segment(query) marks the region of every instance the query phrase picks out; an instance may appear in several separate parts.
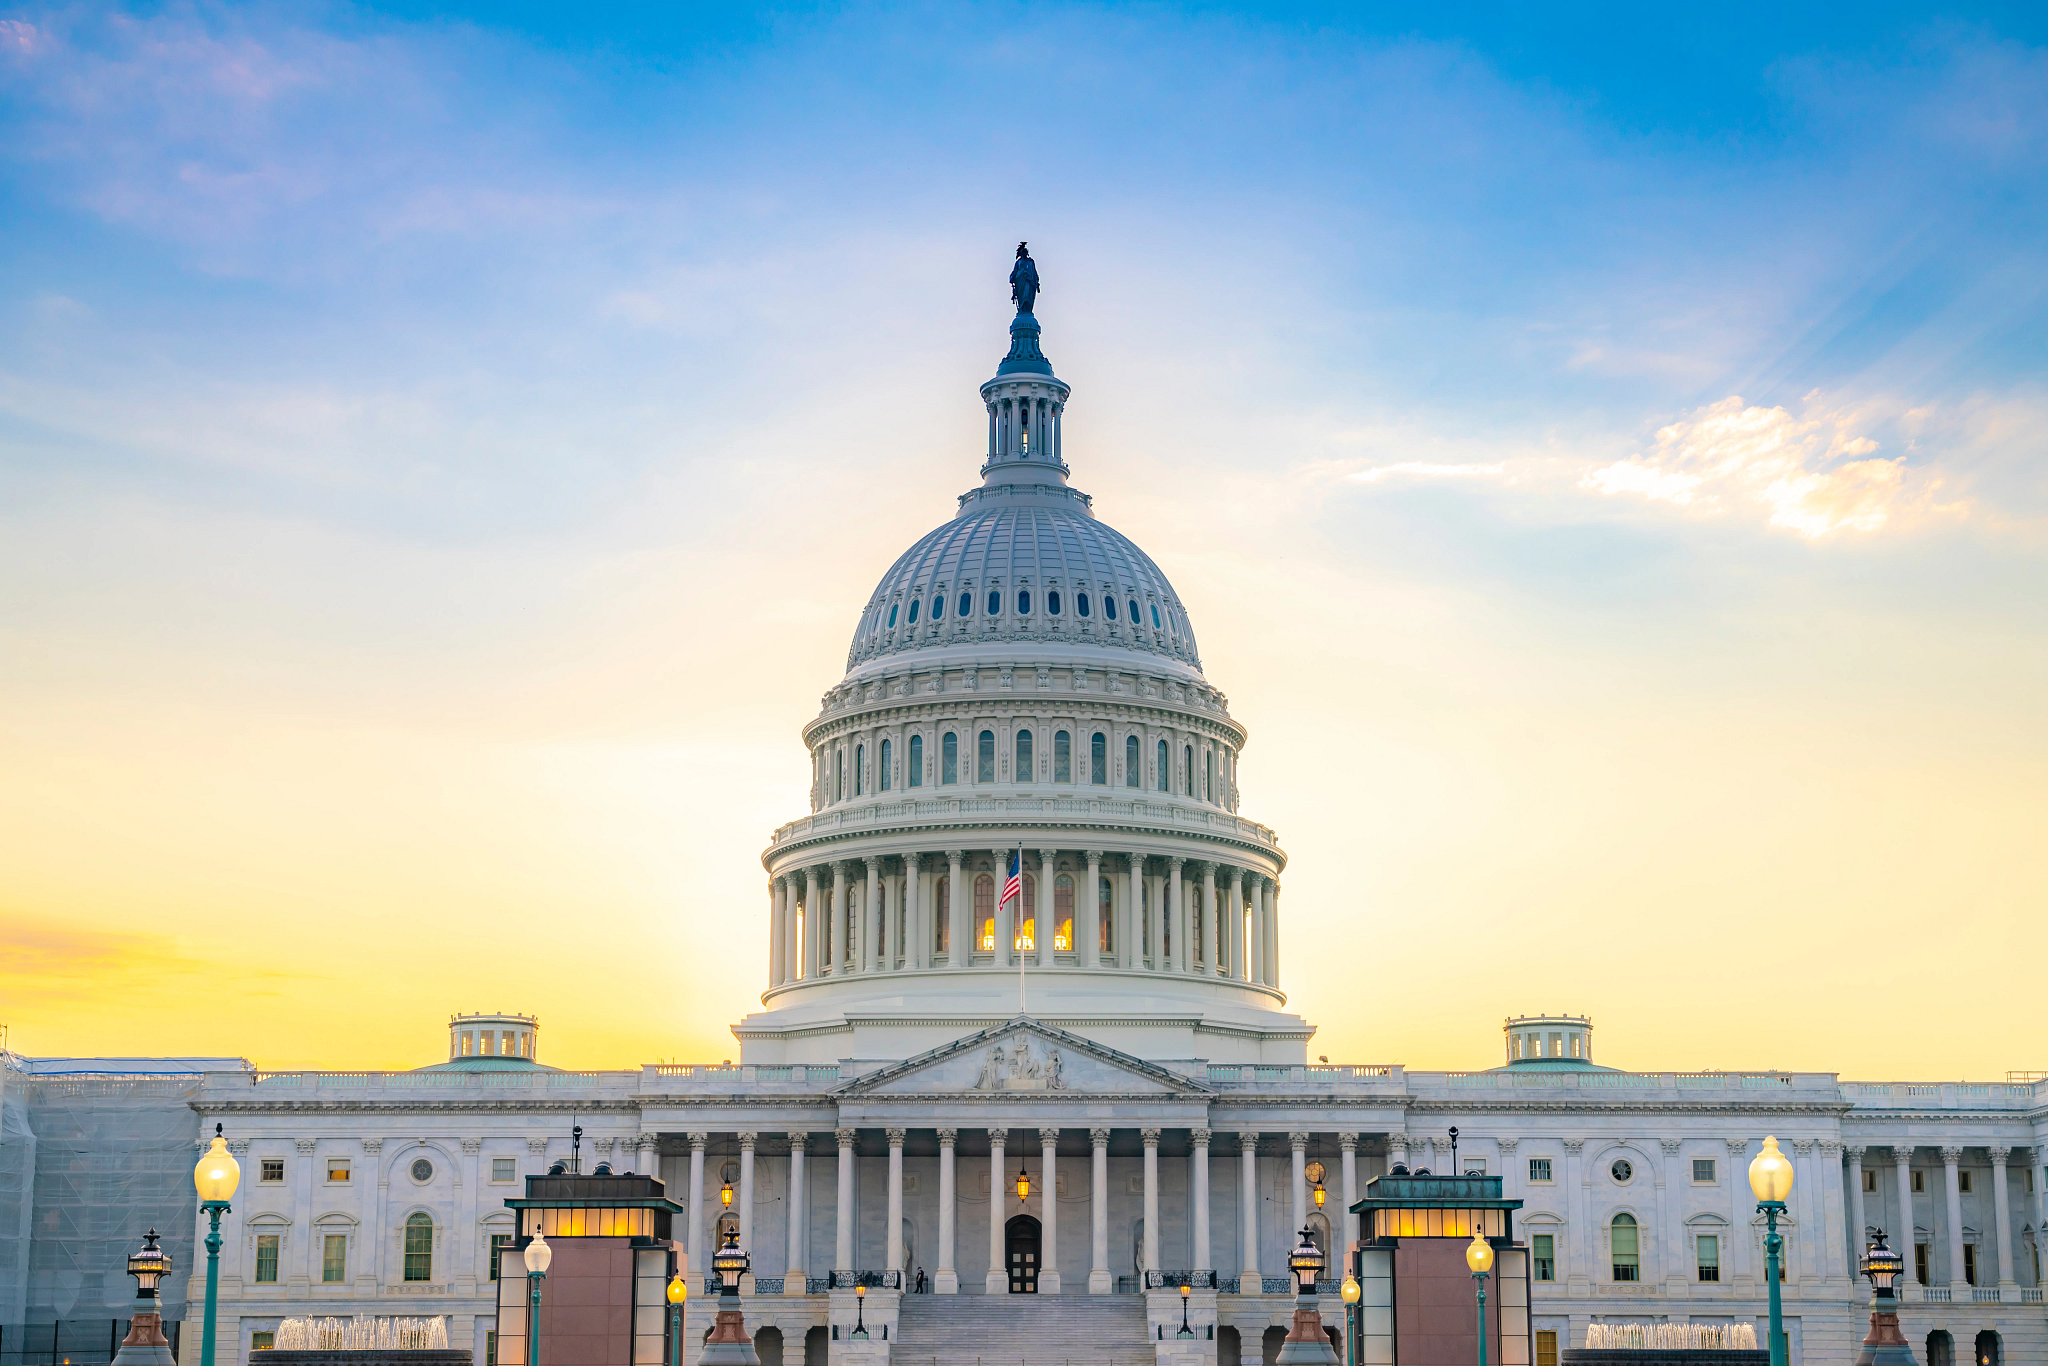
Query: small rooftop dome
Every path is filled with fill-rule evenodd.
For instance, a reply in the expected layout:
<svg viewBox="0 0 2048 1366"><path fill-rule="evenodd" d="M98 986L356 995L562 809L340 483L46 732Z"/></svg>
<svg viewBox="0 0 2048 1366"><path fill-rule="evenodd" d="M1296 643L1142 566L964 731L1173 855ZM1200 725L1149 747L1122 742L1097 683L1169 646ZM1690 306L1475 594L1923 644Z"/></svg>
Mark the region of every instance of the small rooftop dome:
<svg viewBox="0 0 2048 1366"><path fill-rule="evenodd" d="M1555 1014L1507 1018L1504 1024L1507 1066L1517 1069L1550 1071L1565 1070L1612 1071L1592 1063L1590 1037L1592 1029L1590 1017Z"/></svg>
<svg viewBox="0 0 2048 1366"><path fill-rule="evenodd" d="M538 1018L514 1013L459 1013L450 1017L449 1061L422 1070L496 1071L501 1070L556 1070L543 1067L536 1061Z"/></svg>

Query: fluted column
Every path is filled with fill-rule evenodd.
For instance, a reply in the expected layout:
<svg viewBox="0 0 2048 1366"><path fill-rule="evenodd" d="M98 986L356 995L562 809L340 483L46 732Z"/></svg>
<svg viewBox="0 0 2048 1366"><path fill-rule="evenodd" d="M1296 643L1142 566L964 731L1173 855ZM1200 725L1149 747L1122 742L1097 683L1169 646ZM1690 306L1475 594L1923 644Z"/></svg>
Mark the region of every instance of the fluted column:
<svg viewBox="0 0 2048 1366"><path fill-rule="evenodd" d="M708 1265L704 1260L704 1230L703 1183L708 1132L690 1132L687 1136L690 1147L687 1247L691 1266L696 1269Z"/></svg>
<svg viewBox="0 0 2048 1366"><path fill-rule="evenodd" d="M1168 858L1169 872L1169 889L1167 901L1171 910L1173 947L1171 958L1171 969L1182 974L1191 973L1190 917L1186 903L1182 876L1185 859L1178 857Z"/></svg>
<svg viewBox="0 0 2048 1366"><path fill-rule="evenodd" d="M866 870L865 896L860 917L859 952L860 972L872 972L881 970L879 930L881 915L880 868L881 857L869 856L864 859Z"/></svg>
<svg viewBox="0 0 2048 1366"><path fill-rule="evenodd" d="M1847 1145L1846 1150L1846 1172L1848 1183L1850 1231L1850 1272L1852 1283L1858 1273L1857 1264L1862 1252L1868 1246L1866 1207L1865 1209L1863 1162L1866 1150L1863 1145ZM1910 1236L1902 1243L1910 1250Z"/></svg>
<svg viewBox="0 0 2048 1366"><path fill-rule="evenodd" d="M1102 929L1100 897L1102 850L1085 850L1087 874L1085 897L1086 912L1081 924L1080 934L1083 966L1092 969L1100 966L1100 940Z"/></svg>
<svg viewBox="0 0 2048 1366"><path fill-rule="evenodd" d="M771 987L784 982L783 930L785 879L772 876L769 880L769 951L768 980Z"/></svg>
<svg viewBox="0 0 2048 1366"><path fill-rule="evenodd" d="M1039 1294L1059 1294L1062 1289L1057 1256L1057 1143L1060 1131L1057 1127L1040 1128L1042 1173L1041 1212L1042 1237L1038 1286Z"/></svg>
<svg viewBox="0 0 2048 1366"><path fill-rule="evenodd" d="M1093 1296L1112 1293L1114 1286L1108 1258L1108 1183L1107 1150L1111 1130L1106 1128L1090 1129L1091 1155L1091 1266L1088 1291Z"/></svg>
<svg viewBox="0 0 2048 1366"><path fill-rule="evenodd" d="M1252 878L1252 893L1253 899L1248 937L1249 981L1264 983L1266 958L1264 936L1266 916L1266 880L1261 874Z"/></svg>
<svg viewBox="0 0 2048 1366"><path fill-rule="evenodd" d="M1155 1128L1141 1129L1141 1139L1143 1143L1143 1215L1144 1221L1143 1248L1144 1270L1148 1273L1160 1270L1158 1224L1159 1214L1158 1153L1161 1130Z"/></svg>
<svg viewBox="0 0 2048 1366"><path fill-rule="evenodd" d="M949 965L956 968L971 964L974 945L971 928L972 909L966 889L964 869L965 850L947 850L949 885L948 908L949 922Z"/></svg>
<svg viewBox="0 0 2048 1366"><path fill-rule="evenodd" d="M1892 1144L1900 1229L1893 1245L1906 1258L1908 1271L1901 1279L1904 1286L1912 1288L1917 1295L1919 1285L1914 1264L1915 1220L1912 1200L1911 1161L1913 1146L1908 1140Z"/></svg>
<svg viewBox="0 0 2048 1366"><path fill-rule="evenodd" d="M850 956L847 945L848 917L846 873L848 865L845 861L835 861L832 866L833 874L831 929L828 945L829 970L833 976L843 975L847 970Z"/></svg>
<svg viewBox="0 0 2048 1366"><path fill-rule="evenodd" d="M1205 862L1202 867L1201 913L1202 927L1200 938L1203 949L1202 971L1212 977L1223 972L1224 960L1221 919L1218 903L1215 862Z"/></svg>
<svg viewBox="0 0 2048 1366"><path fill-rule="evenodd" d="M790 1147L787 1196L785 1294L798 1295L805 1293L807 1241L806 1232L807 1213L805 1160L807 1152L808 1134L802 1131L790 1131L787 1136Z"/></svg>
<svg viewBox="0 0 2048 1366"><path fill-rule="evenodd" d="M1258 1264L1258 1229L1257 1152L1260 1135L1255 1132L1240 1132L1239 1137L1241 1156L1240 1183L1240 1261L1241 1265L1240 1294L1262 1294L1261 1275Z"/></svg>
<svg viewBox="0 0 2048 1366"><path fill-rule="evenodd" d="M888 1145L887 1192L886 1269L897 1272L903 1269L902 1209L903 1205L903 1150L907 1131L902 1128L890 1128L885 1131Z"/></svg>
<svg viewBox="0 0 2048 1366"><path fill-rule="evenodd" d="M805 870L805 897L803 905L803 945L806 977L815 980L820 974L826 960L822 945L829 934L829 917L822 905L818 867L814 865Z"/></svg>
<svg viewBox="0 0 2048 1366"><path fill-rule="evenodd" d="M1127 855L1127 893L1119 927L1118 962L1122 968L1133 969L1140 966L1144 934L1143 885L1145 856L1138 854Z"/></svg>
<svg viewBox="0 0 2048 1366"><path fill-rule="evenodd" d="M2009 1297L2004 1293L2009 1286L2016 1292L2018 1287L2013 1264L2013 1249L2007 1167L2011 1149L2003 1142L1996 1142L1987 1149L1992 1165L1995 1229L1997 1241L1997 1282L2002 1300L2007 1298L2018 1299L2017 1293ZM1980 1280L1984 1269L1980 1267Z"/></svg>
<svg viewBox="0 0 2048 1366"><path fill-rule="evenodd" d="M957 1207L956 1186L956 1160L957 1128L942 1128L937 1131L940 1149L939 1188L939 1234L938 1263L933 1280L933 1292L944 1295L958 1294L958 1281L955 1252Z"/></svg>
<svg viewBox="0 0 2048 1366"><path fill-rule="evenodd" d="M1290 1232L1290 1239L1307 1225L1308 1189L1305 1172L1305 1150L1309 1137L1307 1132L1295 1131L1289 1133L1291 1161L1292 1222Z"/></svg>
<svg viewBox="0 0 2048 1366"><path fill-rule="evenodd" d="M1351 1244L1359 1239L1358 1216L1350 1211L1358 1199L1356 1175L1356 1153L1359 1135L1355 1132L1340 1132L1342 1198L1344 1213L1341 1222L1343 1248L1348 1251ZM1508 1172L1504 1169L1513 1162L1511 1155L1503 1165L1502 1180L1508 1181ZM1512 1139L1504 1145L1509 1153L1513 1152Z"/></svg>
<svg viewBox="0 0 2048 1366"><path fill-rule="evenodd" d="M1241 982L1248 980L1247 957L1245 947L1246 881L1250 875L1247 869L1233 869L1229 882L1229 903L1225 913L1228 929L1228 971L1233 980Z"/></svg>
<svg viewBox="0 0 2048 1366"><path fill-rule="evenodd" d="M1008 1271L1005 1259L1004 1234L1005 1217L1004 1180L1004 1151L1007 1135L1006 1130L993 1128L988 1131L991 1151L990 1169L988 1247L988 1269L985 1279L984 1293L991 1295L1008 1293Z"/></svg>
<svg viewBox="0 0 2048 1366"><path fill-rule="evenodd" d="M1278 988L1280 975L1280 959L1278 922L1281 886L1276 878L1272 882L1268 903L1267 926L1267 955L1268 985Z"/></svg>
<svg viewBox="0 0 2048 1366"><path fill-rule="evenodd" d="M1022 905L1020 889L1020 900L1006 912L1001 894L1007 881L1010 858L1018 851L998 849L993 851L994 861L993 953L989 966L992 970L1005 971L1015 968L1017 922L1021 917ZM1023 859L1018 855L1021 877ZM1005 926L1006 913L1011 924Z"/></svg>
<svg viewBox="0 0 2048 1366"><path fill-rule="evenodd" d="M854 1165L856 1130L848 1127L835 1130L838 1149L834 1272L854 1268Z"/></svg>
<svg viewBox="0 0 2048 1366"><path fill-rule="evenodd" d="M904 876L905 966L912 969L921 969L927 966L932 952L933 935L926 910L921 881L921 856L914 852L903 855Z"/></svg>
<svg viewBox="0 0 2048 1366"><path fill-rule="evenodd" d="M1209 1128L1191 1128L1193 1195L1193 1260L1190 1270L1213 1270L1214 1262L1211 1244L1210 1173L1209 1169L1211 1134Z"/></svg>
<svg viewBox="0 0 2048 1366"><path fill-rule="evenodd" d="M741 1147L740 1168L740 1185L737 1200L739 1207L739 1242L741 1247L751 1253L753 1249L753 1186L755 1150L758 1134L753 1132L742 1132L738 1135Z"/></svg>
<svg viewBox="0 0 2048 1366"><path fill-rule="evenodd" d="M1961 1214L1958 1164L1963 1153L1963 1147L1951 1145L1939 1149L1943 1164L1949 1272L1949 1283L1952 1287L1966 1284L1963 1250L1963 1227Z"/></svg>
<svg viewBox="0 0 2048 1366"><path fill-rule="evenodd" d="M1039 852L1039 866L1036 890L1036 898L1033 966L1050 966L1054 961L1055 909L1054 882L1056 875L1056 851L1042 848Z"/></svg>

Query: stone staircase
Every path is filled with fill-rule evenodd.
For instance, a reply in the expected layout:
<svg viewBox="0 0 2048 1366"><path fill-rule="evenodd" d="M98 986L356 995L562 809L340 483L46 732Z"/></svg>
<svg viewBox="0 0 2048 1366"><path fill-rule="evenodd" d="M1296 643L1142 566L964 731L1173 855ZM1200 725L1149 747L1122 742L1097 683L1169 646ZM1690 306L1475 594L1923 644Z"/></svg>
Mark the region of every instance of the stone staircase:
<svg viewBox="0 0 2048 1366"><path fill-rule="evenodd" d="M891 1366L1151 1366L1157 1356L1147 1339L1146 1303L1143 1296L1033 1295L960 1296L906 1295L901 1299L897 1329L890 1356Z"/></svg>

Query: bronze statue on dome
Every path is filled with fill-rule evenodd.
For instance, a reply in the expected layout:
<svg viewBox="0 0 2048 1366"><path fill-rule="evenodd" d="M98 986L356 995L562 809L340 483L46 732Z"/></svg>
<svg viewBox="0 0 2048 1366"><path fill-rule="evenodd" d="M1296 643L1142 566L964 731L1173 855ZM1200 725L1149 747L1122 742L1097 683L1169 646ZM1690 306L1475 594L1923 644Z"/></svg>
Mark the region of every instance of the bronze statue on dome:
<svg viewBox="0 0 2048 1366"><path fill-rule="evenodd" d="M1019 313L1031 313L1040 287L1039 277L1035 263L1028 252L1028 243L1020 241L1016 250L1016 261L1009 278L1012 288L1012 295Z"/></svg>

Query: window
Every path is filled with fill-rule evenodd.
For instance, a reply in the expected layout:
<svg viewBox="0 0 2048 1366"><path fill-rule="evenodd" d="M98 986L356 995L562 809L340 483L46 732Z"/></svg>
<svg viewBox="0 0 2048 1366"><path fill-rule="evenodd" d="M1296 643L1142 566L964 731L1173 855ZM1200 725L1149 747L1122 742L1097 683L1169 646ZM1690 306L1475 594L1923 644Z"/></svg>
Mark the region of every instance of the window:
<svg viewBox="0 0 2048 1366"><path fill-rule="evenodd" d="M484 1366L498 1366L497 1359L497 1331L488 1329L485 1334L485 1359Z"/></svg>
<svg viewBox="0 0 2048 1366"><path fill-rule="evenodd" d="M1117 605L1113 596L1105 596L1103 603L1105 618L1114 622L1118 617Z"/></svg>
<svg viewBox="0 0 2048 1366"><path fill-rule="evenodd" d="M326 1164L327 1182L338 1184L348 1183L351 1178L350 1162L346 1159L339 1159L329 1158Z"/></svg>
<svg viewBox="0 0 2048 1366"><path fill-rule="evenodd" d="M434 1174L433 1164L425 1158L415 1159L410 1168L410 1175L415 1182L424 1183L431 1181Z"/></svg>
<svg viewBox="0 0 2048 1366"><path fill-rule="evenodd" d="M516 1158L492 1158L491 1178L492 1182L513 1182L516 1178Z"/></svg>
<svg viewBox="0 0 2048 1366"><path fill-rule="evenodd" d="M945 599L943 594L935 594L931 600L930 619L934 622L942 620L945 608Z"/></svg>
<svg viewBox="0 0 2048 1366"><path fill-rule="evenodd" d="M1877 1169L1863 1169L1862 1174L1863 1190L1867 1193L1875 1193L1877 1189Z"/></svg>
<svg viewBox="0 0 2048 1366"><path fill-rule="evenodd" d="M1112 928L1113 918L1113 882L1106 877L1099 880L1098 897L1098 951L1106 956L1114 951Z"/></svg>
<svg viewBox="0 0 2048 1366"><path fill-rule="evenodd" d="M1071 877L1062 874L1056 879L1054 893L1054 941L1053 946L1056 951L1069 951L1073 949L1073 929L1074 885Z"/></svg>
<svg viewBox="0 0 2048 1366"><path fill-rule="evenodd" d="M1486 1176L1487 1162L1482 1158L1466 1158L1462 1160L1463 1176Z"/></svg>
<svg viewBox="0 0 2048 1366"><path fill-rule="evenodd" d="M950 878L942 874L935 878L934 950L938 953L949 953L950 899Z"/></svg>
<svg viewBox="0 0 2048 1366"><path fill-rule="evenodd" d="M1697 1276L1700 1282L1719 1282L1719 1239L1717 1235L1697 1235L1695 1239Z"/></svg>
<svg viewBox="0 0 2048 1366"><path fill-rule="evenodd" d="M423 1211L408 1216L404 1226L403 1280L407 1282L425 1282L432 1280L432 1265L434 1230L431 1216Z"/></svg>
<svg viewBox="0 0 2048 1366"><path fill-rule="evenodd" d="M1961 1169L1958 1173L1958 1187L1959 1193L1967 1194L1972 1192L1971 1171Z"/></svg>
<svg viewBox="0 0 2048 1366"><path fill-rule="evenodd" d="M843 771L844 761L844 750L835 750L833 757L835 800L843 799L845 794L844 775Z"/></svg>
<svg viewBox="0 0 2048 1366"><path fill-rule="evenodd" d="M857 798L865 792L866 750L865 744L858 744L855 749L855 778L854 793Z"/></svg>
<svg viewBox="0 0 2048 1366"><path fill-rule="evenodd" d="M1619 1213L1612 1220L1610 1249L1612 1280L1616 1282L1635 1282L1640 1279L1639 1232L1636 1220L1628 1213Z"/></svg>
<svg viewBox="0 0 2048 1366"><path fill-rule="evenodd" d="M1001 608L1001 597L999 591L991 590L987 596L986 615L991 616L999 615Z"/></svg>
<svg viewBox="0 0 2048 1366"><path fill-rule="evenodd" d="M1157 605L1152 604L1150 610L1153 629L1158 630L1162 629L1160 614Z"/></svg>
<svg viewBox="0 0 2048 1366"><path fill-rule="evenodd" d="M1034 911L1037 905L1037 884L1035 875L1027 873L1022 876L1022 895L1012 912L1013 948L1019 951L1035 950L1036 923Z"/></svg>
<svg viewBox="0 0 2048 1366"><path fill-rule="evenodd" d="M1716 1161L1710 1158L1694 1158L1692 1162L1692 1179L1695 1184L1712 1184L1716 1182Z"/></svg>
<svg viewBox="0 0 2048 1366"><path fill-rule="evenodd" d="M281 1234L257 1234L255 1247L256 1251L254 1282L261 1284L275 1284L278 1279L278 1264Z"/></svg>
<svg viewBox="0 0 2048 1366"><path fill-rule="evenodd" d="M263 1183L281 1183L284 1179L284 1161L280 1159L261 1159L259 1180Z"/></svg>
<svg viewBox="0 0 2048 1366"><path fill-rule="evenodd" d="M1967 1284L1975 1287L1977 1283L1976 1252L1976 1244L1966 1242L1963 1246L1964 1272L1964 1278ZM259 1270L260 1268L260 1250L259 1252Z"/></svg>
<svg viewBox="0 0 2048 1366"><path fill-rule="evenodd" d="M1084 592L1076 593L1076 608L1078 616L1085 619L1091 616L1091 609L1089 595Z"/></svg>
<svg viewBox="0 0 2048 1366"><path fill-rule="evenodd" d="M980 783L993 783L995 779L995 747L993 731L984 730L978 735L976 764L977 768L976 781Z"/></svg>
<svg viewBox="0 0 2048 1366"><path fill-rule="evenodd" d="M1914 1169L1911 1173L1911 1192L1917 1194L1925 1192L1924 1171Z"/></svg>
<svg viewBox="0 0 2048 1366"><path fill-rule="evenodd" d="M1069 732L1061 730L1054 735L1053 778L1055 782L1067 783L1072 781L1071 742Z"/></svg>
<svg viewBox="0 0 2048 1366"><path fill-rule="evenodd" d="M488 1279L496 1282L500 1277L501 1250L512 1245L516 1236L511 1233L493 1233L488 1235L486 1256L489 1269Z"/></svg>
<svg viewBox="0 0 2048 1366"><path fill-rule="evenodd" d="M909 787L923 787L923 741L921 735L912 735L909 742L909 759L907 781Z"/></svg>
<svg viewBox="0 0 2048 1366"><path fill-rule="evenodd" d="M880 745L880 766L878 776L878 791L891 791L892 782L893 738L884 738Z"/></svg>
<svg viewBox="0 0 2048 1366"><path fill-rule="evenodd" d="M941 747L940 782L945 785L951 785L958 782L958 736L954 733L948 731L942 738Z"/></svg>
<svg viewBox="0 0 2048 1366"><path fill-rule="evenodd" d="M1914 1272L1916 1282L1923 1286L1929 1284L1928 1273L1928 1243L1915 1243L1914 1248Z"/></svg>
<svg viewBox="0 0 2048 1366"><path fill-rule="evenodd" d="M1610 1175L1617 1184L1627 1184L1633 1177L1633 1166L1627 1159L1617 1159L1610 1165Z"/></svg>
<svg viewBox="0 0 2048 1366"><path fill-rule="evenodd" d="M254 1331L251 1336L251 1351L274 1350L275 1336L275 1331Z"/></svg>
<svg viewBox="0 0 2048 1366"><path fill-rule="evenodd" d="M886 626L887 629L893 629L896 624L898 609L898 604L891 604L888 611Z"/></svg>
<svg viewBox="0 0 2048 1366"><path fill-rule="evenodd" d="M1016 733L1014 746L1015 770L1015 780L1020 783L1027 783L1033 781L1033 769L1034 761L1032 732L1028 730L1020 730Z"/></svg>
<svg viewBox="0 0 2048 1366"><path fill-rule="evenodd" d="M1558 1366L1558 1333L1553 1330L1542 1330L1535 1333L1535 1366ZM488 1365L495 1366L495 1362Z"/></svg>
<svg viewBox="0 0 2048 1366"><path fill-rule="evenodd" d="M1547 1282L1555 1280L1555 1234L1538 1234L1531 1237L1531 1251L1534 1279Z"/></svg>
<svg viewBox="0 0 2048 1366"><path fill-rule="evenodd" d="M1202 795L1205 801L1214 801L1214 778L1215 756L1213 751L1205 751L1203 758L1203 788Z"/></svg>
<svg viewBox="0 0 2048 1366"><path fill-rule="evenodd" d="M1049 590L1046 597L1047 613L1052 616L1061 615L1062 604L1059 592L1055 590Z"/></svg>
<svg viewBox="0 0 2048 1366"><path fill-rule="evenodd" d="M347 1278L347 1234L330 1233L323 1236L322 1257L322 1284L343 1284Z"/></svg>
<svg viewBox="0 0 2048 1366"><path fill-rule="evenodd" d="M994 878L987 874L982 874L976 878L974 885L974 913L978 929L977 939L980 950L991 953L995 948L994 931Z"/></svg>
<svg viewBox="0 0 2048 1366"><path fill-rule="evenodd" d="M1192 796L1194 791L1194 772L1193 753L1191 745L1184 745L1184 758L1182 776L1183 795Z"/></svg>
<svg viewBox="0 0 2048 1366"><path fill-rule="evenodd" d="M1129 611L1129 618L1134 625L1140 624L1141 619L1138 603L1136 599L1130 599L1128 603Z"/></svg>
<svg viewBox="0 0 2048 1366"><path fill-rule="evenodd" d="M1029 615L1031 608L1031 596L1028 590L1020 590L1017 595L1017 611L1019 615Z"/></svg>
<svg viewBox="0 0 2048 1366"><path fill-rule="evenodd" d="M910 604L907 620L908 624L915 625L919 619L921 599L913 599Z"/></svg>
<svg viewBox="0 0 2048 1366"><path fill-rule="evenodd" d="M1533 1183L1547 1183L1552 1181L1552 1158L1531 1158L1529 1162L1529 1181Z"/></svg>
<svg viewBox="0 0 2048 1366"><path fill-rule="evenodd" d="M1163 738L1157 742L1157 791L1170 792L1170 762L1167 742Z"/></svg>
<svg viewBox="0 0 2048 1366"><path fill-rule="evenodd" d="M1090 782L1094 785L1106 785L1108 781L1106 734L1097 731L1090 738Z"/></svg>
<svg viewBox="0 0 2048 1366"><path fill-rule="evenodd" d="M1140 743L1135 735L1127 736L1125 749L1126 787L1136 788L1141 785Z"/></svg>

